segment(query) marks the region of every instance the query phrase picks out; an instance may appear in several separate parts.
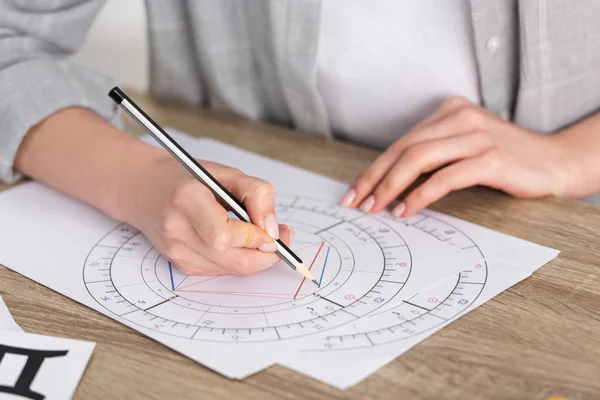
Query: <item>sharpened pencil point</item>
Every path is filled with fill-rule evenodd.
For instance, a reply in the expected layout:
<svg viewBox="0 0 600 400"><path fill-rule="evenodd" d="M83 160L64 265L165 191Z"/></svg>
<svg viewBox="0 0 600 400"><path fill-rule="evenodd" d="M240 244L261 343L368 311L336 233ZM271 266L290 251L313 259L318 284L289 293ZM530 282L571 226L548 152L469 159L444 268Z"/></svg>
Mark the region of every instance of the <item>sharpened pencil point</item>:
<svg viewBox="0 0 600 400"><path fill-rule="evenodd" d="M314 279L311 281L317 285L317 287L321 288L320 287L320 286L317 280L315 279Z"/></svg>
<svg viewBox="0 0 600 400"><path fill-rule="evenodd" d="M304 264L298 264L296 271L298 272L305 277L305 278L314 282L316 282L316 280L315 278L306 267Z"/></svg>

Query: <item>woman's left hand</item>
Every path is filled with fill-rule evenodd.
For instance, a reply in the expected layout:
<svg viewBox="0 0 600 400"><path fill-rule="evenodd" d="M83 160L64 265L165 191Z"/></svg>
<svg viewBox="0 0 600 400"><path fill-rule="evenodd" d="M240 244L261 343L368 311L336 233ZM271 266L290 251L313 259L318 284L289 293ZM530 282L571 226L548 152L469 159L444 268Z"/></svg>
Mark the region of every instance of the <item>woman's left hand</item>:
<svg viewBox="0 0 600 400"><path fill-rule="evenodd" d="M455 97L448 100L431 116L414 128L390 147L369 167L359 176L349 191L340 201L340 205L347 207L358 207L365 212L380 212L422 174L437 170L421 185L408 194L391 212L397 217L411 215L452 191L476 185L483 185L502 190L514 196L529 198L549 195L564 196L568 183L565 149L557 139L558 135L542 135L529 132L462 98Z"/></svg>

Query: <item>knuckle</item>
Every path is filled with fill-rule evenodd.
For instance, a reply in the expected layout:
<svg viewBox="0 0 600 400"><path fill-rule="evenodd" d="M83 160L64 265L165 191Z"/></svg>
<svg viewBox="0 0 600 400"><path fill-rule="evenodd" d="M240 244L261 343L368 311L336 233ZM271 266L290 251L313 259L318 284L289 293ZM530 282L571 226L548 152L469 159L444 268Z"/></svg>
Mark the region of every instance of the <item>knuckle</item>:
<svg viewBox="0 0 600 400"><path fill-rule="evenodd" d="M454 108L463 107L468 105L471 104L467 99L461 96L452 96L445 100L443 104L443 107L448 108Z"/></svg>
<svg viewBox="0 0 600 400"><path fill-rule="evenodd" d="M374 176L371 172L366 172L362 174L355 180L355 181L353 185L354 188L360 191L367 188L368 187L372 186L376 181L376 180Z"/></svg>
<svg viewBox="0 0 600 400"><path fill-rule="evenodd" d="M190 196L193 189L194 190L195 182L189 180L185 180L179 184L173 192L170 198L170 205L176 208L182 208L185 203Z"/></svg>
<svg viewBox="0 0 600 400"><path fill-rule="evenodd" d="M266 196L275 196L276 191L273 185L267 181L259 178L250 177L251 181L247 183L241 200L244 202L250 200L255 200L260 199Z"/></svg>
<svg viewBox="0 0 600 400"><path fill-rule="evenodd" d="M270 183L264 180L257 178L253 178L256 179L250 192L251 196L258 198L263 198L261 197L272 195L274 196L276 192L274 186Z"/></svg>
<svg viewBox="0 0 600 400"><path fill-rule="evenodd" d="M487 153L485 158L488 166L489 170L494 171L501 171L505 164L504 156L498 148L494 148Z"/></svg>
<svg viewBox="0 0 600 400"><path fill-rule="evenodd" d="M215 229L212 233L208 241L207 242L208 246L214 250L219 251L223 251L227 250L230 246L231 240L231 234L225 229Z"/></svg>
<svg viewBox="0 0 600 400"><path fill-rule="evenodd" d="M405 160L411 164L416 164L422 162L427 156L428 152L428 148L426 144L420 144L416 144L407 149L404 156Z"/></svg>
<svg viewBox="0 0 600 400"><path fill-rule="evenodd" d="M163 255L172 262L176 264L185 265L185 261L183 257L184 256L180 246L176 242L172 241L166 241L163 251Z"/></svg>
<svg viewBox="0 0 600 400"><path fill-rule="evenodd" d="M275 189L273 185L269 182L261 179L259 179L257 183L256 191L262 194L275 194Z"/></svg>
<svg viewBox="0 0 600 400"><path fill-rule="evenodd" d="M164 238L172 238L176 236L179 229L178 223L174 217L171 213L167 213L163 219L159 227L159 231Z"/></svg>
<svg viewBox="0 0 600 400"><path fill-rule="evenodd" d="M375 186L378 182L378 179L367 175L364 175L360 177L353 183L352 188L355 190L359 197L368 193L373 190Z"/></svg>
<svg viewBox="0 0 600 400"><path fill-rule="evenodd" d="M378 192L382 193L386 193L395 192L397 189L397 184L396 180L390 177L384 179L379 186L378 191Z"/></svg>
<svg viewBox="0 0 600 400"><path fill-rule="evenodd" d="M442 170L434 174L433 174L429 180L429 184L424 188L426 190L426 194L431 194L437 192L446 192L452 184L452 177L450 173L446 171Z"/></svg>
<svg viewBox="0 0 600 400"><path fill-rule="evenodd" d="M241 175L245 175L244 174L240 169L233 167L228 167L227 170L229 174L237 176Z"/></svg>
<svg viewBox="0 0 600 400"><path fill-rule="evenodd" d="M417 201L420 204L426 204L431 202L435 197L437 193L443 193L446 186L443 182L445 181L441 177L435 178L432 176L427 183L424 184L413 193L414 194L413 199Z"/></svg>
<svg viewBox="0 0 600 400"><path fill-rule="evenodd" d="M489 135L484 131L480 131L482 130L470 134L472 142L480 143L484 145L487 145L491 143L491 139Z"/></svg>
<svg viewBox="0 0 600 400"><path fill-rule="evenodd" d="M427 194L428 188L426 187L420 187L411 193L410 198L411 196L411 201L414 203L423 204L423 203L427 198Z"/></svg>
<svg viewBox="0 0 600 400"><path fill-rule="evenodd" d="M481 115L477 108L472 106L468 106L462 108L455 113L455 117L460 124L465 125L474 125L478 123L480 119Z"/></svg>

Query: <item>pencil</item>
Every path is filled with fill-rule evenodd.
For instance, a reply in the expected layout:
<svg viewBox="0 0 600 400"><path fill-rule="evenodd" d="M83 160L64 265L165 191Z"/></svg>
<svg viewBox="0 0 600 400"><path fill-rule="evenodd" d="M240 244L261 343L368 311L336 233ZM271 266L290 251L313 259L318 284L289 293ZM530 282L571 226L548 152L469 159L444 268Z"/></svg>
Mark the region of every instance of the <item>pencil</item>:
<svg viewBox="0 0 600 400"><path fill-rule="evenodd" d="M245 222L252 223L250 218L243 204L239 201L226 189L204 168L138 106L118 87L114 87L109 93L109 97L118 105L122 108L157 141L183 166L197 179L211 190L214 195L225 204L236 217ZM294 270L299 273L307 279L319 286L318 282L306 267L300 258L280 240L275 240L277 248L276 254L290 266Z"/></svg>

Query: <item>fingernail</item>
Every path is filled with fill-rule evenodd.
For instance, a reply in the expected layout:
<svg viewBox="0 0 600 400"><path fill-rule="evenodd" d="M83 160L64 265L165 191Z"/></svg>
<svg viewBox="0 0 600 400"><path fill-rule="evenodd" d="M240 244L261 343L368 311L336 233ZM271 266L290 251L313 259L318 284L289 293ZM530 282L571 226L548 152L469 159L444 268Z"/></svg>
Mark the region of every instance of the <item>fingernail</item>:
<svg viewBox="0 0 600 400"><path fill-rule="evenodd" d="M265 229L268 235L272 238L276 240L279 239L279 228L277 220L274 214L269 214L265 219Z"/></svg>
<svg viewBox="0 0 600 400"><path fill-rule="evenodd" d="M341 199L339 203L339 206L346 208L350 206L356 197L356 193L354 189L349 189L344 195Z"/></svg>
<svg viewBox="0 0 600 400"><path fill-rule="evenodd" d="M359 208L360 210L361 211L367 213L371 210L375 203L375 199L373 195L370 195L368 198L363 201Z"/></svg>
<svg viewBox="0 0 600 400"><path fill-rule="evenodd" d="M288 225L288 227L290 231L289 236L289 240L290 244L292 243L294 236L294 230L290 227Z"/></svg>
<svg viewBox="0 0 600 400"><path fill-rule="evenodd" d="M398 204L392 209L391 214L393 217L398 218L403 214L406 209L406 207L405 203L402 202Z"/></svg>
<svg viewBox="0 0 600 400"><path fill-rule="evenodd" d="M259 246L259 250L264 252L268 252L271 253L276 251L277 249L277 245L274 243L276 242L265 242Z"/></svg>

